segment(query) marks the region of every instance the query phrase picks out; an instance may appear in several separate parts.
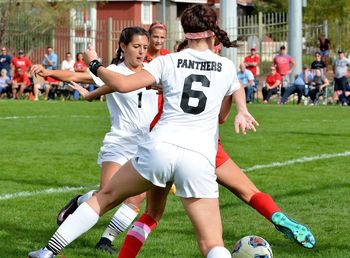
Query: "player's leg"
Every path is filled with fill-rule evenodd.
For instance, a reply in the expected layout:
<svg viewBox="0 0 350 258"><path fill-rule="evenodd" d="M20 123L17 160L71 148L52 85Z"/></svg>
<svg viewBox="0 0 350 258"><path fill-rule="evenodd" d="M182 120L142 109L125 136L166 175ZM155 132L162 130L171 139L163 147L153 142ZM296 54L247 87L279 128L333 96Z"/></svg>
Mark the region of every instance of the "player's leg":
<svg viewBox="0 0 350 258"><path fill-rule="evenodd" d="M108 185L86 202L79 206L76 211L65 220L52 237L46 247L47 252L38 256L39 251L29 253L29 257L51 257L49 256L43 256L52 254L57 255L62 249L91 228L97 223L99 216L102 216L106 212L119 204L128 197L137 195L151 188L153 184L138 173L130 162L127 162L113 177L108 184Z"/></svg>
<svg viewBox="0 0 350 258"><path fill-rule="evenodd" d="M268 220L272 222L278 230L285 234L288 237L304 247L311 248L315 245L315 239L312 233L308 228L301 224L288 218L281 210L270 195L259 191L255 185L233 161L230 158L216 169L216 174L218 178L218 182L255 209Z"/></svg>
<svg viewBox="0 0 350 258"><path fill-rule="evenodd" d="M133 258L137 256L149 235L156 227L163 214L166 204L167 196L172 185L172 182L167 184L166 188L154 187L147 192L147 203L146 210L142 216L138 220L134 222L132 227L129 230L120 251L118 258Z"/></svg>
<svg viewBox="0 0 350 258"><path fill-rule="evenodd" d="M198 245L200 250L204 257L217 258L230 258L231 256L230 252L224 248L224 244L222 238L222 227L219 207L219 203L217 198L204 198L200 199L196 198L182 198L182 202L185 209L195 229L196 236Z"/></svg>

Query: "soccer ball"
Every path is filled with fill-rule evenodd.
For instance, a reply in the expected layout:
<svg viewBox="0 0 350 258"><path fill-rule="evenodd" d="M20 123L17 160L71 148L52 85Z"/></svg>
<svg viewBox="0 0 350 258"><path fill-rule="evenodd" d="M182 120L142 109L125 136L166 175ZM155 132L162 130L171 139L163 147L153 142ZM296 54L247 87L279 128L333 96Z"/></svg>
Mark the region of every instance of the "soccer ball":
<svg viewBox="0 0 350 258"><path fill-rule="evenodd" d="M258 236L246 236L242 238L241 238L236 244L232 252L232 257L235 258L272 258L273 254L270 246L268 242L262 238Z"/></svg>

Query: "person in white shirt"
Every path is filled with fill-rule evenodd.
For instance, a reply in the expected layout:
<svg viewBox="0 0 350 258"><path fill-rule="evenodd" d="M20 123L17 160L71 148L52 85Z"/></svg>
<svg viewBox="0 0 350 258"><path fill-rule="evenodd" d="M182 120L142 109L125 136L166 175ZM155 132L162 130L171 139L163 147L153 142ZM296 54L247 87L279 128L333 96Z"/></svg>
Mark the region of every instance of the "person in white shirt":
<svg viewBox="0 0 350 258"><path fill-rule="evenodd" d="M97 60L97 54L93 51L85 51L90 65L90 71L101 78L109 87L120 92L128 92L157 83L161 83L164 97L164 110L160 120L151 132L143 139L135 156L120 169L103 189L86 202L80 205L76 211L66 219L56 232L50 242L57 245L59 250L96 224L99 216L120 203L127 197L138 194L150 189L154 186L165 187L168 182L173 181L177 188L177 195L182 197L182 202L195 228L200 251L204 257L231 257L230 252L223 247L222 230L218 199L218 187L215 174L215 158L218 140L218 118L222 101L233 97L236 102L238 113L235 120L236 131L255 130L254 125L255 121L246 108L244 93L238 81L234 64L228 59L219 56L210 51L214 43L214 34L218 37L225 47L236 46L235 42L231 42L226 33L218 27L216 13L207 5L196 5L185 10L181 20L186 37L189 41L189 48L181 52L157 58L141 71L127 77L113 72L104 68ZM71 232L72 227L81 231Z"/></svg>
<svg viewBox="0 0 350 258"><path fill-rule="evenodd" d="M105 94L110 115L111 127L110 132L107 133L103 141L103 145L98 156L98 163L101 167L101 172L100 189L104 187L110 179L119 169L123 165L135 155L139 143L146 134L148 134L150 125L158 110L158 96L156 90L143 88L127 93L122 93L114 92L108 87L97 77L87 72L80 73L76 73L69 64L69 58L62 65L62 70L46 70L42 66L34 65L32 71L43 77L50 76L58 80L67 81L75 80L84 83L96 83L99 87L94 91L89 93L85 88L81 87L82 93L91 95L91 100L101 95ZM145 29L138 27L128 27L123 30L120 36L117 55L108 69L114 72L128 75L141 70L144 64L143 61L145 57L149 43L149 34ZM117 234L122 232L130 225L137 215L141 202L145 199L145 194L132 197L124 201L123 205L114 214L110 224L103 234L96 248L113 253L111 242L113 241ZM94 190L82 195L77 195L62 209L58 216L57 221L59 225L82 203L91 197L95 191Z"/></svg>
<svg viewBox="0 0 350 258"><path fill-rule="evenodd" d="M72 58L72 56L70 52L67 52L66 55L66 59L64 60L63 61L61 65L61 70L69 71L74 72L74 65L75 61Z"/></svg>

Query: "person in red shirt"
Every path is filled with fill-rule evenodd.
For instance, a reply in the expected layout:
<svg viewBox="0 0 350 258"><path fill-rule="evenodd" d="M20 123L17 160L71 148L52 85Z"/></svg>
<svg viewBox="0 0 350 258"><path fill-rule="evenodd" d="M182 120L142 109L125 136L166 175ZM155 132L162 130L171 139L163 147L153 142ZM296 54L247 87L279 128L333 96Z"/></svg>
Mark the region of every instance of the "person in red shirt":
<svg viewBox="0 0 350 258"><path fill-rule="evenodd" d="M286 55L286 50L285 46L281 46L280 49L280 53L274 57L274 58L273 62L276 67L277 73L279 73L281 75L282 79L282 85L283 87L287 87L287 85L285 85L289 83L289 75L295 67L295 62L293 58L287 54Z"/></svg>
<svg viewBox="0 0 350 258"><path fill-rule="evenodd" d="M14 74L12 88L13 99L17 99L22 96L23 92L30 87L31 84L28 76L25 71L23 71L21 67L18 67L15 71L15 76ZM17 91L18 89L18 93Z"/></svg>
<svg viewBox="0 0 350 258"><path fill-rule="evenodd" d="M150 44L147 50L145 60L143 60L147 63L151 62L153 59L159 56L163 56L168 54L171 52L163 47L167 36L167 30L166 25L163 24L159 22L153 22L150 27L148 31L150 35ZM160 118L163 110L163 95L159 93L158 98L158 112L154 119L153 120L150 125L150 129L152 129Z"/></svg>
<svg viewBox="0 0 350 258"><path fill-rule="evenodd" d="M258 55L256 53L256 49L257 48L253 47L251 49L251 54L249 56L245 57L244 62L246 66L247 69L253 73L254 79L257 75L257 70L259 63L260 59Z"/></svg>
<svg viewBox="0 0 350 258"><path fill-rule="evenodd" d="M87 66L84 61L84 57L82 52L78 52L76 55L76 62L75 62L73 67L75 72L86 72L87 70ZM78 100L80 95L78 91L77 90L73 90L73 98L74 100ZM88 88L89 86L89 84L81 84L84 88Z"/></svg>
<svg viewBox="0 0 350 258"><path fill-rule="evenodd" d="M153 22L150 27L148 31L150 35L150 44L147 51L145 61L148 62L159 56L162 56L166 55L170 53L170 51L164 48L164 44L167 36L167 30L166 25L163 24L159 22Z"/></svg>
<svg viewBox="0 0 350 258"><path fill-rule="evenodd" d="M270 68L270 72L266 77L265 84L266 82L265 88L264 86L262 90L263 98L263 104L267 104L272 95L277 94L281 85L282 78L281 78L280 74L276 71L276 67L275 66L271 66Z"/></svg>
<svg viewBox="0 0 350 258"><path fill-rule="evenodd" d="M32 63L29 58L28 58L24 55L24 51L23 50L19 50L18 52L18 56L13 58L12 61L12 63L14 71L14 77L15 77L19 74L16 74L18 68L21 68L21 72L22 71L25 73L31 69Z"/></svg>

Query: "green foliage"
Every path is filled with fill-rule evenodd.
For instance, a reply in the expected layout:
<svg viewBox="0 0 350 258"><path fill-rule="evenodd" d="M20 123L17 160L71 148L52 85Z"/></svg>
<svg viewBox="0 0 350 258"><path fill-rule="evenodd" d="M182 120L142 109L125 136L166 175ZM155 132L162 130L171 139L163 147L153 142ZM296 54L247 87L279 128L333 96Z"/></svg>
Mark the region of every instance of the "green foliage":
<svg viewBox="0 0 350 258"><path fill-rule="evenodd" d="M0 45L6 45L10 48L17 49L25 49L27 52L37 47L48 44L52 38L53 29L58 25L68 25L70 21L70 9L80 4L75 1L49 1L45 0L25 1L20 1L8 0L10 1L1 2L0 5L1 12L0 13Z"/></svg>
<svg viewBox="0 0 350 258"><path fill-rule="evenodd" d="M284 0L254 0L254 4L255 10L257 13L260 12L266 13L279 12L287 12L288 8L288 1Z"/></svg>
<svg viewBox="0 0 350 258"><path fill-rule="evenodd" d="M2 130L0 154L0 196L26 191L30 193L51 188L86 186L83 192L99 184L100 169L96 164L96 157L105 133L109 130L109 117L105 102L37 102L0 100L0 126ZM349 258L349 250L347 246L350 227L348 220L350 209L348 204L349 186L349 170L350 156L324 159L278 167L254 170L247 174L261 190L272 195L276 202L290 217L311 227L317 239L317 244L315 250L307 250L286 239L266 220L254 210L240 201L225 189L220 188L220 200L223 223L223 236L227 247L231 249L238 239L246 235L257 234L268 240L272 246L274 257L293 258L305 258L326 257ZM245 168L260 164L268 164L329 153L341 153L349 150L350 132L345 129L350 127L349 107L326 106L266 105L253 104L248 107L260 124L258 131L244 136L234 134L232 126L232 115L227 123L220 127L221 138L225 149L237 163L241 167ZM76 192L72 191L64 193L41 194L0 201L1 226L0 231L2 257L10 258L25 257L28 252L46 245L48 240L56 229L56 215L59 210ZM200 257L192 227L184 212L180 200L170 194L166 211L158 227L149 237L144 248L138 257L143 258ZM109 258L110 254L99 254L93 248L108 223L114 211L103 216L95 227L66 248L61 255L76 258L96 257ZM115 243L116 247L120 247L125 236L124 232Z"/></svg>

